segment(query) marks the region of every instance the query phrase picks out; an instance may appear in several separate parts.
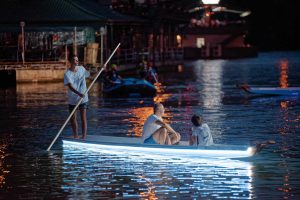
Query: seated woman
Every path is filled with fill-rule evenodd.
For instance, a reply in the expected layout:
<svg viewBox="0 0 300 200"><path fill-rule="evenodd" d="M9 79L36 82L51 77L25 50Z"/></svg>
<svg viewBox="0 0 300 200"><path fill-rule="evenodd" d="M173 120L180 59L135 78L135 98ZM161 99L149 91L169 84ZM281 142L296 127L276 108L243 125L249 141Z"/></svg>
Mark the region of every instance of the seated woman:
<svg viewBox="0 0 300 200"><path fill-rule="evenodd" d="M213 139L209 126L205 123L203 123L203 118L197 115L193 115L191 119L192 124L193 122L192 133L190 139L190 145L197 146L209 146L214 144Z"/></svg>
<svg viewBox="0 0 300 200"><path fill-rule="evenodd" d="M116 64L112 64L110 69L105 73L104 82L106 84L110 84L112 85L121 83L122 79L123 80L121 76L118 74L117 70L117 66Z"/></svg>

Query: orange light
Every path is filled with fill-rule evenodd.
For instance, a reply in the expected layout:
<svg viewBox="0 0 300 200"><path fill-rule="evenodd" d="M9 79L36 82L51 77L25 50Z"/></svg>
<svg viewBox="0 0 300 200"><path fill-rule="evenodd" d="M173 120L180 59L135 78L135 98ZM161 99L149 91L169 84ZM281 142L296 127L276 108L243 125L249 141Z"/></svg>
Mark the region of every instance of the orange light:
<svg viewBox="0 0 300 200"><path fill-rule="evenodd" d="M284 101L280 102L280 107L284 109L287 109L288 107L288 102L287 101Z"/></svg>
<svg viewBox="0 0 300 200"><path fill-rule="evenodd" d="M128 134L132 134L132 132L134 136L142 136L142 133L143 125L148 116L150 116L153 112L153 108L151 107L140 107L138 108L133 108L130 112L135 116L128 119L127 119L132 125L132 129L128 130Z"/></svg>
<svg viewBox="0 0 300 200"><path fill-rule="evenodd" d="M286 60L281 60L280 63L280 78L279 80L281 89L282 88L287 88L288 86L288 61Z"/></svg>

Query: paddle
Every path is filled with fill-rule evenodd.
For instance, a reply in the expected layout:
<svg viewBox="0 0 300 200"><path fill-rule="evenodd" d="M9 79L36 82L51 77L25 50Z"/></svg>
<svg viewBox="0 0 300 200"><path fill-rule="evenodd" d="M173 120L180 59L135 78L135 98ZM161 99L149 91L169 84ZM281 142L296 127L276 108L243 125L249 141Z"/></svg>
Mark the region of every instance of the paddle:
<svg viewBox="0 0 300 200"><path fill-rule="evenodd" d="M258 154L262 149L269 145L277 143L273 140L270 140L256 144L255 149L256 147L255 152L254 154Z"/></svg>
<svg viewBox="0 0 300 200"><path fill-rule="evenodd" d="M83 100L84 96L87 95L87 94L102 72L106 67L106 66L111 59L113 55L114 55L116 51L119 47L121 43L119 43L110 56L104 64L102 68L99 71L97 75L96 75L91 83L85 92L84 91L83 97L81 97L77 104L74 108L72 112L71 112L69 116L59 131L56 136L51 143L47 149L47 151L49 151L61 133L62 131L65 127L67 123L68 123L72 116L75 112L78 107Z"/></svg>
<svg viewBox="0 0 300 200"><path fill-rule="evenodd" d="M158 83L158 81L153 71L151 69L151 74L153 77L156 83Z"/></svg>

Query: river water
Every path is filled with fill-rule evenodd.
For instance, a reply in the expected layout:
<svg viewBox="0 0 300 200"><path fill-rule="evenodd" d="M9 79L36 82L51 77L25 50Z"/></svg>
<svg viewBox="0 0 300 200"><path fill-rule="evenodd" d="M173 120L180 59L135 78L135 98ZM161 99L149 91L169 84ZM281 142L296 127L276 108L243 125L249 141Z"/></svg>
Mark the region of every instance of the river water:
<svg viewBox="0 0 300 200"><path fill-rule="evenodd" d="M193 114L201 114L209 125L216 143L250 145L259 141L274 140L276 144L271 145L254 157L240 160L196 159L174 158L121 154L113 152L95 152L82 149L63 148L60 137L49 152L45 151L68 116L66 89L62 83L34 84L18 84L12 88L0 88L0 199L204 199L300 199L300 98L286 97L256 97L246 94L236 87L237 83L246 83L252 86L291 86L300 87L300 52L272 52L270 53L260 53L257 58L230 60L210 60L186 61L181 65L169 67L160 67L159 72L160 83L158 95L154 98L106 98L101 95L99 82L94 86L90 94L90 107L88 111L88 134L99 135L125 136L129 135L140 136L143 122L152 112L152 104L158 101L163 103L167 109L165 119L186 138L186 134L191 126L190 119ZM71 136L71 128L68 124L61 136Z"/></svg>

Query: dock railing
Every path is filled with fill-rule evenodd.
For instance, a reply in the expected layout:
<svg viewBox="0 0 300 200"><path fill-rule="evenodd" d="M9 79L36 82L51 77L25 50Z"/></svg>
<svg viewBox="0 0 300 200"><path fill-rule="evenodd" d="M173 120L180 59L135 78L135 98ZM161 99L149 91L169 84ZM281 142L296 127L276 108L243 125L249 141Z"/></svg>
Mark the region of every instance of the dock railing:
<svg viewBox="0 0 300 200"><path fill-rule="evenodd" d="M37 50L25 52L26 57L24 67L23 65L20 52L16 49L11 49L5 52L0 58L0 67L2 70L6 68L24 68L30 66L38 66L38 64L44 64L49 63L54 64L60 64L64 63L65 67L67 64L67 59L66 54L68 54L67 49L62 52L56 49L50 50ZM125 64L136 64L144 60L150 60L156 62L162 62L170 60L183 60L183 48L166 48L162 50L154 50L151 48L145 48L138 50L132 48L126 49L121 48L112 59L111 63L115 63L120 65ZM93 63L86 63L85 52L85 46L78 46L78 57L82 64L87 65L85 64L100 66L101 60L100 49L98 49L97 60ZM112 51L108 49L103 49L103 58L105 59ZM0 49L0 53L5 50L4 49ZM46 65L41 65L41 67L44 66Z"/></svg>
<svg viewBox="0 0 300 200"><path fill-rule="evenodd" d="M116 55L112 60L112 62L114 62L118 64L123 64L138 63L144 60L148 60L160 62L167 60L183 60L183 49L181 48L168 48L163 51L152 51L148 48L144 48L143 50L137 51L133 49L121 49L120 53L116 54Z"/></svg>

